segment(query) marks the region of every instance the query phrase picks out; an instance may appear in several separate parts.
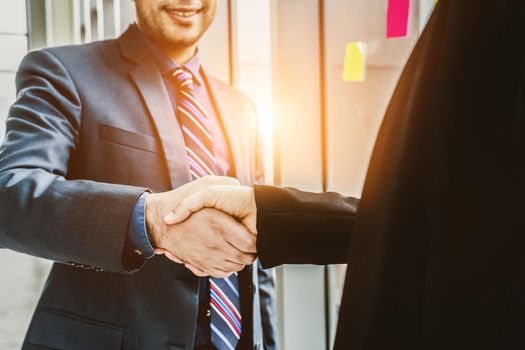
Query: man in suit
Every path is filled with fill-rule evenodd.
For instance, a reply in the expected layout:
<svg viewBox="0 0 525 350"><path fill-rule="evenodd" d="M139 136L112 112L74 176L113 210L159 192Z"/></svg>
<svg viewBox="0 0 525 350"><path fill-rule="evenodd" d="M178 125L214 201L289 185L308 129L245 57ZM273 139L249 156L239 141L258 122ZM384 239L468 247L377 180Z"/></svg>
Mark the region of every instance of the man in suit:
<svg viewBox="0 0 525 350"><path fill-rule="evenodd" d="M213 20L217 5L216 0L184 1L136 0L137 21L118 39L84 45L45 49L32 52L24 58L17 75L18 98L9 111L5 140L0 150L0 246L55 261L26 336L23 349L276 349L276 336L273 276L254 262L254 235L232 218L213 209L183 224L169 227L161 219L182 197L197 190L194 184L183 185L201 176L201 184L231 183L230 179L208 180L207 175L230 175L249 186L263 177L253 104L236 90L206 73L200 65L197 42ZM161 254L194 266L201 279L181 265L173 263Z"/></svg>
<svg viewBox="0 0 525 350"><path fill-rule="evenodd" d="M523 22L525 18L525 3L520 0L504 0L493 2L440 0L402 74L387 111L374 148L361 201L334 193L306 193L296 189L265 186L248 187L222 186L195 193L180 203L177 211L165 219L169 223L176 223L202 207L214 206L236 216L258 232L257 250L263 266L268 267L286 263L348 263L335 345L336 350L428 349L524 349L525 299L525 222L524 217L525 175L525 49L523 42Z"/></svg>

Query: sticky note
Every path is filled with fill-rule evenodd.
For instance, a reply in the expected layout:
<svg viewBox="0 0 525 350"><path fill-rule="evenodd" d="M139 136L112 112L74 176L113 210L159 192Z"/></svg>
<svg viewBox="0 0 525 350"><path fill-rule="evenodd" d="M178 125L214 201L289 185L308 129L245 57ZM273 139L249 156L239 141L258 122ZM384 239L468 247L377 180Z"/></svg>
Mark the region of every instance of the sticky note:
<svg viewBox="0 0 525 350"><path fill-rule="evenodd" d="M387 38L400 37L407 36L408 32L408 24L410 5L410 0L388 0L387 19Z"/></svg>
<svg viewBox="0 0 525 350"><path fill-rule="evenodd" d="M366 47L366 43L361 42L346 43L345 56L343 70L343 81L352 81L356 82L365 80L365 63Z"/></svg>

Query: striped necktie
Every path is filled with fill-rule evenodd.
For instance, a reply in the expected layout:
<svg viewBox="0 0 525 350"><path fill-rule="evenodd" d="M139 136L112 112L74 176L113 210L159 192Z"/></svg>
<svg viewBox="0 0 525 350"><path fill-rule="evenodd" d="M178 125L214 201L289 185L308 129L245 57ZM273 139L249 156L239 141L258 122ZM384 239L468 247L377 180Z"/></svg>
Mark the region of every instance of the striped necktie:
<svg viewBox="0 0 525 350"><path fill-rule="evenodd" d="M193 93L194 85L192 73L181 67L174 70L172 75L177 87L177 106L176 114L183 133L189 163L190 171L193 180L209 175L215 175L217 171L217 165L213 150L213 141L206 112L202 106L196 99ZM235 272L228 278L210 278L210 304L211 316L210 323L212 344L219 350L235 350L242 330L239 298L238 277Z"/></svg>

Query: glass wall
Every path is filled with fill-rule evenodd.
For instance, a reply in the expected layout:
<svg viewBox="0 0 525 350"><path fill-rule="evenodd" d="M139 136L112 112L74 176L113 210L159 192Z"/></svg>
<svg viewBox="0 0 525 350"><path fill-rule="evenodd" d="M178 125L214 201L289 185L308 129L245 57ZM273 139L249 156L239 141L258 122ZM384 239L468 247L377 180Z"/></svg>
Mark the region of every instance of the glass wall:
<svg viewBox="0 0 525 350"><path fill-rule="evenodd" d="M324 30L323 37L325 50L324 57L326 116L326 189L357 197L361 194L368 165L376 135L397 80L410 53L434 6L434 0L412 1L409 15L407 36L387 38L387 11L388 1L354 1L324 0ZM360 42L364 47L364 81L343 81L343 73L346 44ZM331 312L331 336L333 340L337 313L347 266L337 266L329 269L330 293L332 304L327 306Z"/></svg>
<svg viewBox="0 0 525 350"><path fill-rule="evenodd" d="M387 39L386 21L388 1L346 0L274 0L272 12L274 92L275 158L275 177L278 184L297 187L312 191L330 190L353 196L360 197L370 156L378 128L397 80L409 54L434 5L434 0L412 1L408 19L408 36ZM331 266L325 269L309 266L288 266L281 269L282 293L280 302L283 306L281 317L285 349L325 349L332 347L337 321L338 310L345 274L345 266ZM355 43L366 49L361 52L363 78L346 81L343 77L346 46ZM316 288L325 285L321 291Z"/></svg>

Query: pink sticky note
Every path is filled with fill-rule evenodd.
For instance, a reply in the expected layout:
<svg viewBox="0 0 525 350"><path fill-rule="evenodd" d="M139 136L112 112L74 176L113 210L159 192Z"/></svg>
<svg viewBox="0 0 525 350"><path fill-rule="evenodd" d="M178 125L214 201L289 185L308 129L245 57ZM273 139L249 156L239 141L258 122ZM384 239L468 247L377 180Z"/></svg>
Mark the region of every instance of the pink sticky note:
<svg viewBox="0 0 525 350"><path fill-rule="evenodd" d="M396 37L402 37L407 36L408 30L408 23L410 4L410 0L388 0L387 21L387 38Z"/></svg>

